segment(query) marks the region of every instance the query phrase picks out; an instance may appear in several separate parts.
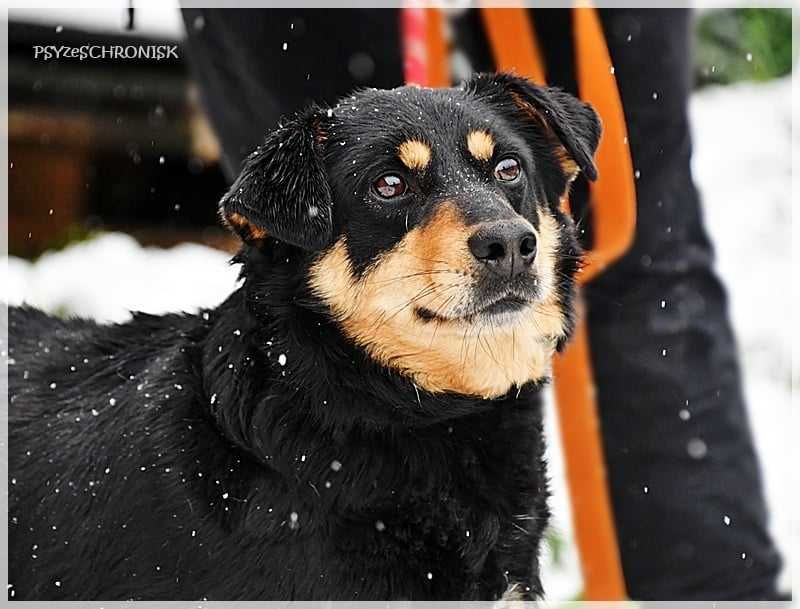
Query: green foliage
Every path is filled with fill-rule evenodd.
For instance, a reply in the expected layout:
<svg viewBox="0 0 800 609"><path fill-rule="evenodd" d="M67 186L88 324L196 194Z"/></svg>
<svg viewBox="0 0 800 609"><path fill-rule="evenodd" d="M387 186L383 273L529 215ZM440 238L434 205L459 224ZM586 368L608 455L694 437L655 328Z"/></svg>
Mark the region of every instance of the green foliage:
<svg viewBox="0 0 800 609"><path fill-rule="evenodd" d="M545 531L544 536L544 540L548 547L553 560L553 564L558 567L564 567L564 559L563 554L566 547L566 541L560 532L553 527L548 527Z"/></svg>
<svg viewBox="0 0 800 609"><path fill-rule="evenodd" d="M66 304L62 303L57 305L53 310L47 311L52 315L63 320L67 320L77 315L76 312L70 309Z"/></svg>
<svg viewBox="0 0 800 609"><path fill-rule="evenodd" d="M792 51L792 17L790 8L741 8L712 10L699 15L696 22L695 59L695 76L698 87L708 84L726 84L743 80L764 81L791 73L793 60Z"/></svg>

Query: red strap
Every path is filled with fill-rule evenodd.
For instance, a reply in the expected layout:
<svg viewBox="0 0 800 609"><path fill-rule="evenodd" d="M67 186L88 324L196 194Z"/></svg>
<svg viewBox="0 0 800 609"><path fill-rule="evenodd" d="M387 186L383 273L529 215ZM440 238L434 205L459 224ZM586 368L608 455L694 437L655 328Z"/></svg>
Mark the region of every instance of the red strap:
<svg viewBox="0 0 800 609"><path fill-rule="evenodd" d="M403 62L404 76L406 84L428 87L449 87L449 72L447 68L447 52L444 37L444 25L443 16L440 10L412 6L401 9L401 35L403 50Z"/></svg>

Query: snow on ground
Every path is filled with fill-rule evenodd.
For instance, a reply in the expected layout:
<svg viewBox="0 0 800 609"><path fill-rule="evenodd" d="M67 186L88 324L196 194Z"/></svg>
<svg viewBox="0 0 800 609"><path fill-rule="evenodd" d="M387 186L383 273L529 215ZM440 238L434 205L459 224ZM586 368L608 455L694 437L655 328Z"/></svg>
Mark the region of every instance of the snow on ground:
<svg viewBox="0 0 800 609"><path fill-rule="evenodd" d="M791 150L800 148L791 135L791 85L788 79L765 84L744 84L706 90L694 96L691 105L696 149L693 169L704 200L707 226L717 247L718 268L730 291L732 312L745 372L745 384L755 437L761 456L766 488L772 510L772 529L787 560L783 583L788 589L791 571L789 550L797 546L797 533L792 533L792 509L800 478L793 464L789 442L792 380L800 376L791 366L791 348L797 338L792 319L793 306L786 283L791 281ZM227 255L199 245L185 244L166 250L141 247L128 236L108 233L88 242L75 244L60 252L45 254L34 264L15 258L8 259L8 280L1 283L0 298L15 304L24 301L51 311L72 312L106 321L126 320L131 309L157 313L211 306L221 301L235 285L237 270L227 265ZM566 541L560 564L554 564L548 552L544 562L545 587L551 600L574 598L580 592L581 580L570 518L554 413L549 405L547 428L551 439L550 456L553 489L554 527Z"/></svg>
<svg viewBox="0 0 800 609"><path fill-rule="evenodd" d="M108 233L91 240L77 243L61 251L43 254L34 264L14 257L9 258L8 298L11 303L25 302L49 311L91 317L103 322L124 321L130 317L130 311L137 310L155 314L173 311L189 311L217 305L235 286L238 269L227 264L230 256L220 251L196 244L186 243L169 249L143 248L130 236L119 233Z"/></svg>

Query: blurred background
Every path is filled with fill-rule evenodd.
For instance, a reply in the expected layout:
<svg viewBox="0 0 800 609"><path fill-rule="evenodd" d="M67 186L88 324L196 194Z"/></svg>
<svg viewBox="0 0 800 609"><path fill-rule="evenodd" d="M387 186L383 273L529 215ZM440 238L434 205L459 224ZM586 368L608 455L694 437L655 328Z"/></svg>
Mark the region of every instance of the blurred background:
<svg viewBox="0 0 800 609"><path fill-rule="evenodd" d="M237 270L226 263L237 242L218 223L215 205L226 188L217 142L208 126L189 77L181 42L185 31L176 3L136 6L132 30L126 3L109 2L103 9L10 9L8 26L9 158L8 230L9 256L0 298L10 303L27 302L60 315L84 315L103 321L122 321L135 309L154 313L216 305L235 287ZM788 422L792 404L791 387L800 375L791 365L791 346L798 340L784 283L791 275L791 156L799 142L792 140L792 17L790 9L724 8L698 10L694 26L694 69L696 90L691 102L695 146L694 173L704 201L707 226L717 247L718 267L730 290L734 324L737 330L756 441L761 452L775 536L787 560L783 583L788 588L792 563L792 509L800 478L790 466ZM549 537L544 580L551 599L571 599L580 593L581 584L556 434L550 416L555 521ZM86 45L178 44L177 60L44 60L34 58L33 45ZM743 233L755 247L742 248ZM287 29L287 38L303 34ZM202 20L190 25L202 30Z"/></svg>

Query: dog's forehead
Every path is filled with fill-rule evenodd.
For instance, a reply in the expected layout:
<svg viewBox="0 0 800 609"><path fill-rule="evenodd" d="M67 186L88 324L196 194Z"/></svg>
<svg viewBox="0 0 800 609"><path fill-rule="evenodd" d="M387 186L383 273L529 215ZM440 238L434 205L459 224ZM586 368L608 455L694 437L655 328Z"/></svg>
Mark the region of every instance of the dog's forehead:
<svg viewBox="0 0 800 609"><path fill-rule="evenodd" d="M443 146L463 144L467 134L473 131L491 132L497 122L490 107L475 98L473 94L460 88L436 89L406 86L390 90L371 89L360 91L342 100L330 111L333 120L329 135L331 139L340 145L384 145L386 149L376 149L375 153L388 152L406 142L415 141Z"/></svg>
<svg viewBox="0 0 800 609"><path fill-rule="evenodd" d="M462 111L467 102L475 99L464 90L456 88L438 89L409 86L404 86L393 89L366 89L358 91L347 97L341 99L334 110L336 116L356 120L374 120L377 114L382 118L404 122L436 117L442 113L451 114Z"/></svg>

